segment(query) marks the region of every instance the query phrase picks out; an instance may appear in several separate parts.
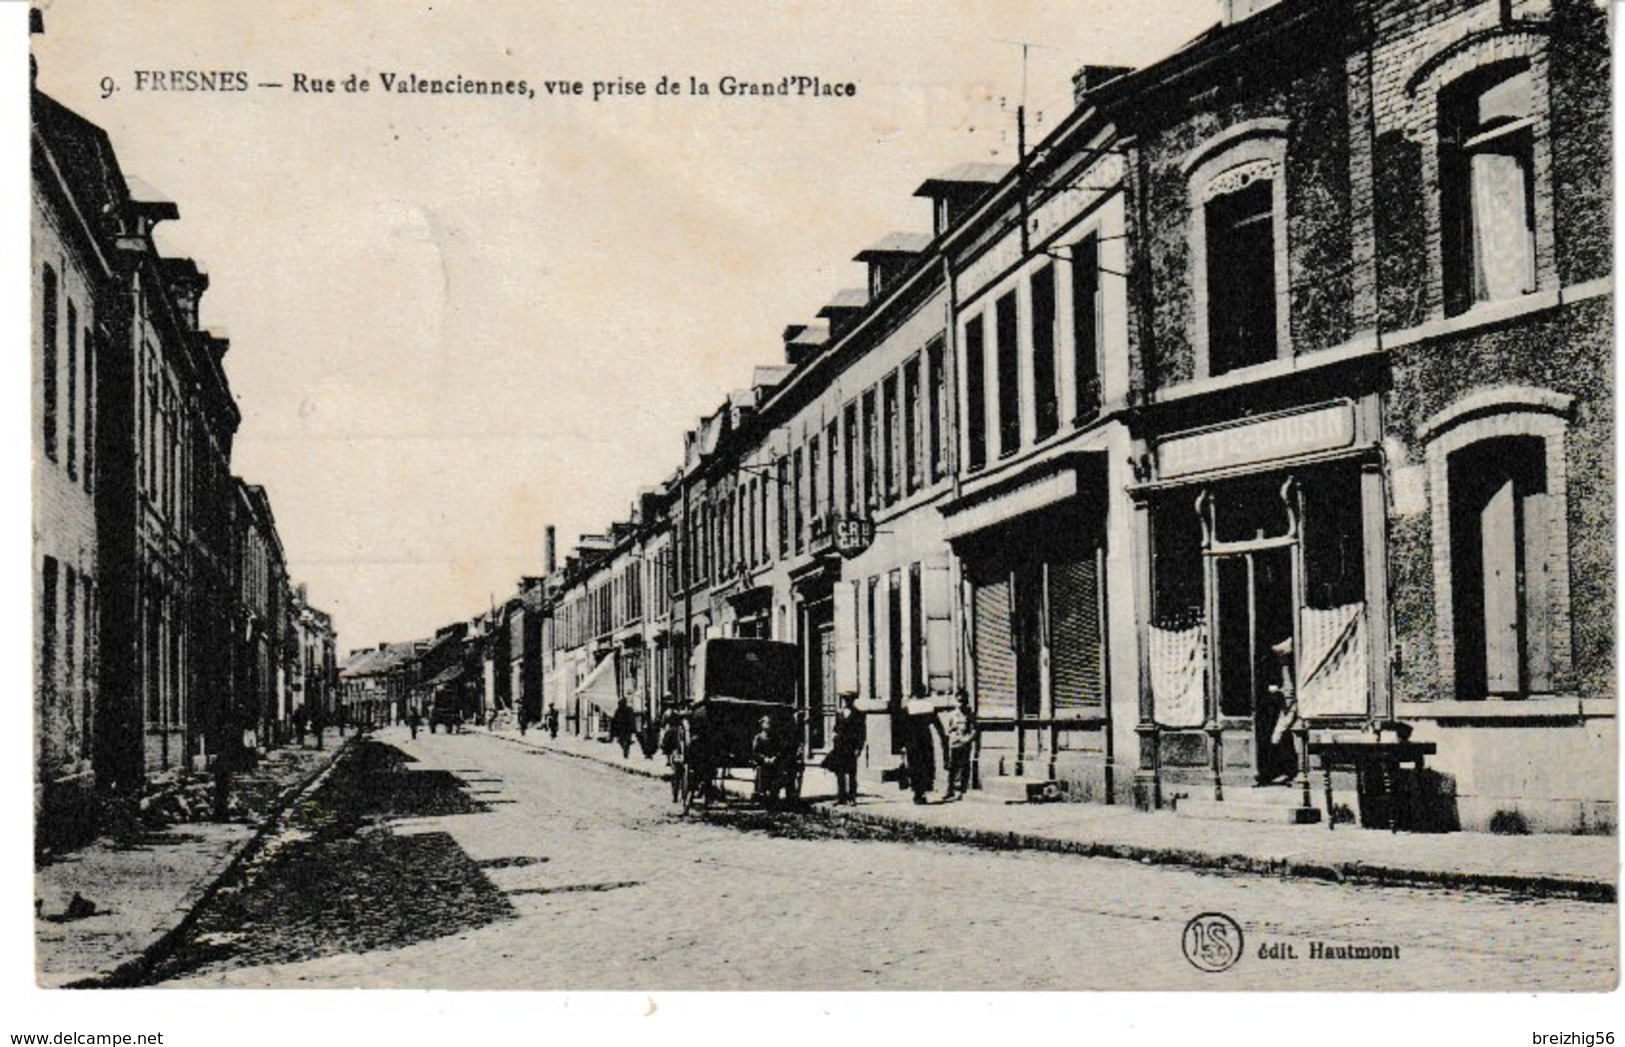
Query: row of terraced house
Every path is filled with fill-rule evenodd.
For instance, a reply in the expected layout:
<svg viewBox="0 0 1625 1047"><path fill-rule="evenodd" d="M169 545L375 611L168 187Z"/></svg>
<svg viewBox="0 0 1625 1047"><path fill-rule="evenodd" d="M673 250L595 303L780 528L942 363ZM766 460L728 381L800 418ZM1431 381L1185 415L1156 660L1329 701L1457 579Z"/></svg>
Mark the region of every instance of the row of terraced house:
<svg viewBox="0 0 1625 1047"><path fill-rule="evenodd" d="M210 279L192 260L162 256L152 237L156 224L179 217L178 208L123 172L106 131L36 89L32 95L33 525L36 840L44 848L74 843L96 832L111 805L132 804L166 780L208 770L222 754L278 744L290 737L296 709L337 713L334 623L290 579L267 492L231 474L231 452L241 417L222 368L229 342L199 326L199 303Z"/></svg>
<svg viewBox="0 0 1625 1047"><path fill-rule="evenodd" d="M857 255L869 278L783 332L783 363L761 368L686 435L681 461L609 528L545 569L494 615L540 646L507 646L508 702L534 716L553 707L571 732L598 735L622 698L649 724L686 693L688 653L707 636L767 636L800 646L806 755L826 749L838 700L850 694L869 722L864 766L874 775L899 763L904 702L968 695L976 712L980 787L1102 803L1207 810L1248 803L1282 739L1264 713L1268 693L1296 702L1288 728L1306 807L1309 755L1407 756L1416 827L1612 832L1615 824L1614 534L1609 49L1606 5L1592 0L1227 0L1213 29L1145 69L1086 67L1075 78L1075 109L1010 167L967 164L921 183L932 231L884 234Z"/></svg>

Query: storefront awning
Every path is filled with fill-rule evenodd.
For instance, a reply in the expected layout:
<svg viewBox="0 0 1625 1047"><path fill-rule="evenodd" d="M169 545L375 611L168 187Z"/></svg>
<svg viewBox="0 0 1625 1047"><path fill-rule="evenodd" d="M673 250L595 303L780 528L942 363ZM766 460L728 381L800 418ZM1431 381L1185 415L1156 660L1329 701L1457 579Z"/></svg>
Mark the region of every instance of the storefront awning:
<svg viewBox="0 0 1625 1047"><path fill-rule="evenodd" d="M619 698L616 674L616 658L613 653L601 659L576 690L576 694L583 697L602 708L613 708Z"/></svg>
<svg viewBox="0 0 1625 1047"><path fill-rule="evenodd" d="M428 687L437 687L454 682L462 676L464 670L460 663L449 667L427 682Z"/></svg>

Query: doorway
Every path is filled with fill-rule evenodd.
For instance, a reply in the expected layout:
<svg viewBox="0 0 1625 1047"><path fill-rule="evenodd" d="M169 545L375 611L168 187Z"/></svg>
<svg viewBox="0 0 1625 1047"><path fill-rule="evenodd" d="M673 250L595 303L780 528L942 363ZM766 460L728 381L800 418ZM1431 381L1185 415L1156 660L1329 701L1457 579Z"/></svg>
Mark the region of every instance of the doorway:
<svg viewBox="0 0 1625 1047"><path fill-rule="evenodd" d="M1289 771L1294 762L1289 738L1271 742L1280 706L1269 688L1281 684L1281 661L1271 648L1293 639L1295 601L1290 544L1214 557L1214 652L1220 715L1222 719L1251 721L1254 771L1263 780Z"/></svg>

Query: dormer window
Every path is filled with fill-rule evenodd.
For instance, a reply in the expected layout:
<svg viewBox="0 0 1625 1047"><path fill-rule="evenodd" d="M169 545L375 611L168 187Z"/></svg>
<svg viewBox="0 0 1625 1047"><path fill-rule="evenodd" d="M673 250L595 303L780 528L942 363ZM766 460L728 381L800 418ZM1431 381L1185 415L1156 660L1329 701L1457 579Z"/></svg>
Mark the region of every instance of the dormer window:
<svg viewBox="0 0 1625 1047"><path fill-rule="evenodd" d="M1440 175L1445 311L1456 315L1479 303L1516 297L1536 290L1534 215L1533 136L1535 97L1533 78L1528 66L1500 66L1481 71L1446 90L1440 97Z"/></svg>

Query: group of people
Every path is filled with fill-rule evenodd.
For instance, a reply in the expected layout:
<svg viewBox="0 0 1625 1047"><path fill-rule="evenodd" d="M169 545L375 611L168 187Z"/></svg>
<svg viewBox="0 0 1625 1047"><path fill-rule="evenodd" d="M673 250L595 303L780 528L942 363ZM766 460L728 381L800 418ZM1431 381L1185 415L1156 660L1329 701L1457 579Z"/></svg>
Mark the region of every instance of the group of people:
<svg viewBox="0 0 1625 1047"><path fill-rule="evenodd" d="M951 802L961 799L967 794L971 784L972 757L976 733L974 715L967 695L961 690L952 707L940 714L931 699L916 699L906 703L904 722L904 764L901 770L901 777L913 794L913 803L929 804L936 777L935 741L941 741L947 764L947 787L941 801Z"/></svg>

